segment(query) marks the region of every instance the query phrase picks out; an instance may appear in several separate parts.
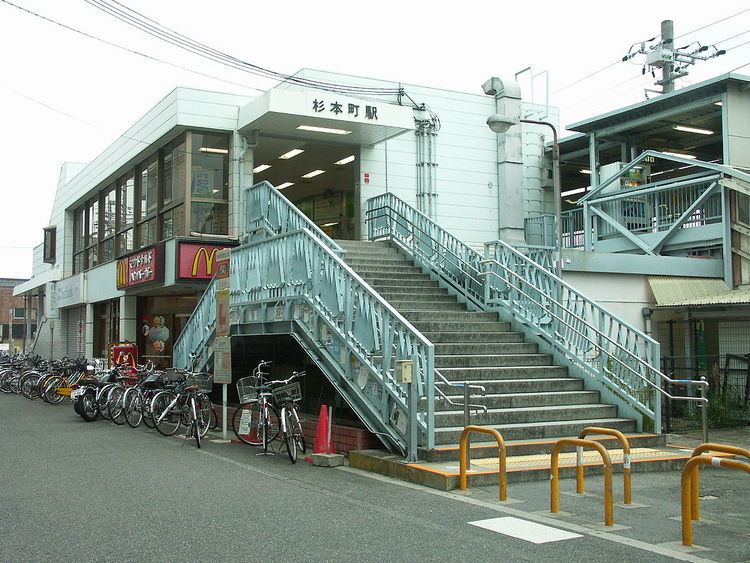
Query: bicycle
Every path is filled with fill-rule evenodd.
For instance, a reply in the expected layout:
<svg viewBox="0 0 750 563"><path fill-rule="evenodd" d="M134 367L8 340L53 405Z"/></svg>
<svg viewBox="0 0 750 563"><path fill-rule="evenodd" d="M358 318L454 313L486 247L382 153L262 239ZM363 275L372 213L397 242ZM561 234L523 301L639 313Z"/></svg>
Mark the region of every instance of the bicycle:
<svg viewBox="0 0 750 563"><path fill-rule="evenodd" d="M269 384L279 383L272 391L277 407L280 407L281 421L281 431L291 463L297 463L297 448L301 450L304 455L306 451L306 444L298 412L298 403L302 397L300 382L292 382L295 378L304 376L305 372L293 372L293 376L283 382L269 382Z"/></svg>
<svg viewBox="0 0 750 563"><path fill-rule="evenodd" d="M235 412L232 419L232 427L235 434L240 441L253 446L261 446L264 454L268 454L268 444L277 438L279 430L279 414L272 400L273 395L269 384L265 382L265 378L268 374L263 372L263 368L270 366L272 362L261 360L254 370L252 375L238 380L236 384L241 405Z"/></svg>
<svg viewBox="0 0 750 563"><path fill-rule="evenodd" d="M195 437L197 447L201 449L201 440L207 433L211 423L211 415L213 411L213 406L206 392L211 391L213 375L204 373L197 373L174 370L173 374L186 375L184 381L176 385L175 391L167 390L161 391L154 396L151 405L151 413L156 428L161 434L168 436L175 435L182 422L187 426L185 438Z"/></svg>

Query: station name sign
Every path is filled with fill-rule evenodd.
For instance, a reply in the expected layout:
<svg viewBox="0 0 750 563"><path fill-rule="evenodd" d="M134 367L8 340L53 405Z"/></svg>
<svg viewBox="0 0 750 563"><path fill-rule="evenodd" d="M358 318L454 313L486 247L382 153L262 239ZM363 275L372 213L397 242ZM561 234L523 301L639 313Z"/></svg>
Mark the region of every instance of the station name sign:
<svg viewBox="0 0 750 563"><path fill-rule="evenodd" d="M328 113L343 117L343 114L350 118L361 118L378 121L378 110L377 106L350 102L345 101L340 103L338 100L327 100L322 97L317 97L312 100L312 112L316 114Z"/></svg>
<svg viewBox="0 0 750 563"><path fill-rule="evenodd" d="M157 246L148 247L131 254L118 260L116 270L116 285L117 289L127 289L143 285L154 282L161 282L163 279L163 245L155 245Z"/></svg>

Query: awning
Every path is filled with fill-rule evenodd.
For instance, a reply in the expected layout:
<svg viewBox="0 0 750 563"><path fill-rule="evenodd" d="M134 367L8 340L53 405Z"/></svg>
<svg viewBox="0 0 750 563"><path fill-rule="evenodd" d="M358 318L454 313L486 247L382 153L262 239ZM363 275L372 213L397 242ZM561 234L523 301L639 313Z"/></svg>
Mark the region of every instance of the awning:
<svg viewBox="0 0 750 563"><path fill-rule="evenodd" d="M51 281L58 281L61 277L61 273L59 269L51 269L34 276L29 280L14 287L13 296L18 296L37 288Z"/></svg>
<svg viewBox="0 0 750 563"><path fill-rule="evenodd" d="M716 305L743 304L750 304L750 290L733 290L728 287L723 280L712 278L700 278L669 276L649 276L648 281L656 302L656 307L672 308L681 307L696 307Z"/></svg>

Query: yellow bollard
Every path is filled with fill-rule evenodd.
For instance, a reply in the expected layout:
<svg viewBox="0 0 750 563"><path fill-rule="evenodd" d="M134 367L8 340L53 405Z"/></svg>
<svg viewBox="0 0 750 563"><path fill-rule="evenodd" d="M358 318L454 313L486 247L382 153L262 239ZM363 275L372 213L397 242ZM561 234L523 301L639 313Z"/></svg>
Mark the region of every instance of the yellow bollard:
<svg viewBox="0 0 750 563"><path fill-rule="evenodd" d="M712 452L725 453L744 457L750 460L750 450L745 449L734 446L715 443L704 443L695 448L690 457L695 457L707 452ZM698 465L695 465L691 479L691 486L692 490L691 497L691 514L692 520L700 520L699 505L699 476Z"/></svg>
<svg viewBox="0 0 750 563"><path fill-rule="evenodd" d="M624 434L617 430L608 428L596 427L587 427L579 434L578 438L583 439L586 435L593 434L610 435L616 437L619 441L623 450L623 480L624 492L623 503L627 505L632 503L632 482L630 452L630 447L629 442ZM582 464L577 461L577 492L580 494L584 492L583 487L584 469Z"/></svg>
<svg viewBox="0 0 750 563"><path fill-rule="evenodd" d="M551 487L550 512L555 513L559 512L559 453L562 446L569 445L583 448L588 447L596 450L600 453L605 467L604 472L605 522L605 526L614 526L613 509L612 480L612 464L609 455L605 447L596 441L571 438L566 438L558 441L553 448L551 463Z"/></svg>
<svg viewBox="0 0 750 563"><path fill-rule="evenodd" d="M714 466L742 470L750 475L750 464L733 459L704 456L698 456L690 458L683 469L681 477L681 496L682 544L686 546L692 546L692 522L694 514L693 510L697 508L699 500L695 494L692 484L694 478L698 473L699 466L710 464Z"/></svg>
<svg viewBox="0 0 750 563"><path fill-rule="evenodd" d="M507 500L506 452L504 440L502 436L496 429L471 425L464 428L460 438L459 465L460 471L459 486L460 490L466 490L468 487L467 472L470 461L469 436L470 432L487 434L491 435L495 438L498 445L498 454L499 500L503 501Z"/></svg>

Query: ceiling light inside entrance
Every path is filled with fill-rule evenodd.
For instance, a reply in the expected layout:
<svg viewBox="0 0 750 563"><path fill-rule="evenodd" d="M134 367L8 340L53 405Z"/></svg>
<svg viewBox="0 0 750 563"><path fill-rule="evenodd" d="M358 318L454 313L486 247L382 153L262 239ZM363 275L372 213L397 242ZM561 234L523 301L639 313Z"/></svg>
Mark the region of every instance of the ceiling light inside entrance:
<svg viewBox="0 0 750 563"><path fill-rule="evenodd" d="M706 129L679 125L674 126L674 130L680 131L700 134L707 135L713 135L714 131Z"/></svg>
<svg viewBox="0 0 750 563"><path fill-rule="evenodd" d="M278 157L280 159L290 159L304 152L304 150L302 149L296 148L294 149L289 151L283 154Z"/></svg>
<svg viewBox="0 0 750 563"><path fill-rule="evenodd" d="M325 133L341 135L347 135L351 133L351 131L347 130L331 128L312 126L305 125L301 125L296 128L300 130L315 132Z"/></svg>
<svg viewBox="0 0 750 563"><path fill-rule="evenodd" d="M228 154L228 149L215 148L209 147L199 147L199 152L209 153L222 154Z"/></svg>
<svg viewBox="0 0 750 563"><path fill-rule="evenodd" d="M340 160L335 162L336 165L344 165L354 161L355 160L355 156L354 155L350 155L350 156L344 158Z"/></svg>
<svg viewBox="0 0 750 563"><path fill-rule="evenodd" d="M272 166L267 164L263 164L253 168L253 173L259 173L264 171L270 168Z"/></svg>
<svg viewBox="0 0 750 563"><path fill-rule="evenodd" d="M326 171L322 170L318 169L319 170L315 170L303 175L302 177L307 179L312 178L324 173Z"/></svg>
<svg viewBox="0 0 750 563"><path fill-rule="evenodd" d="M672 151L663 151L662 150L663 154L671 156L684 158L687 159L695 159L698 158L694 155L683 153L676 152Z"/></svg>
<svg viewBox="0 0 750 563"><path fill-rule="evenodd" d="M295 184L292 182L286 182L277 186L277 189L280 190L284 189L293 185Z"/></svg>

